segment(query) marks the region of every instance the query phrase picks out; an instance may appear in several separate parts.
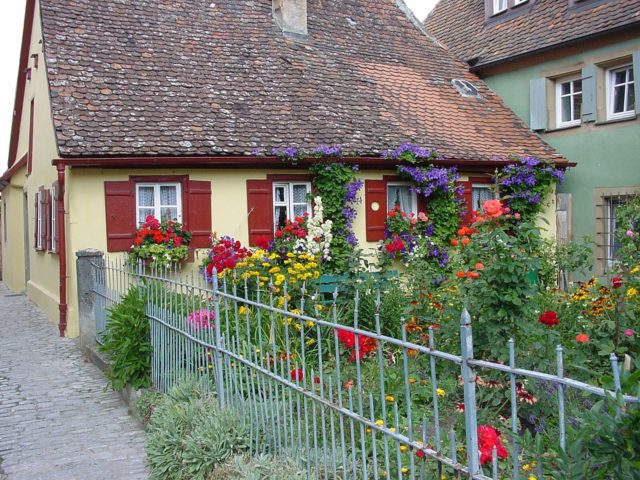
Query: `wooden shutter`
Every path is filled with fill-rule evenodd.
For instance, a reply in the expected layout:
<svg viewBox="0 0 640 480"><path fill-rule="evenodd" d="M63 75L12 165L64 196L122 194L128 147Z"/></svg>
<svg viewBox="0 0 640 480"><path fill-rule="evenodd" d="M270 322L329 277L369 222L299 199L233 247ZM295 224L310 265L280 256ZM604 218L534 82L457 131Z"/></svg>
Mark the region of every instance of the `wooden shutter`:
<svg viewBox="0 0 640 480"><path fill-rule="evenodd" d="M387 180L365 180L365 201L366 223L366 241L373 242L383 240L384 236L387 211Z"/></svg>
<svg viewBox="0 0 640 480"><path fill-rule="evenodd" d="M42 244L45 251L50 251L51 247L51 234L52 236L51 227L51 193L48 189L43 191L43 210L42 208L43 216L43 240Z"/></svg>
<svg viewBox="0 0 640 480"><path fill-rule="evenodd" d="M635 111L636 115L640 115L640 51L635 51L633 54L633 66L634 78L635 100Z"/></svg>
<svg viewBox="0 0 640 480"><path fill-rule="evenodd" d="M461 225L467 226L471 224L471 220L473 216L472 212L473 210L473 181L460 181L455 183L458 185L462 185L463 189L462 194L462 198L464 203L463 208L465 212L462 218Z"/></svg>
<svg viewBox="0 0 640 480"><path fill-rule="evenodd" d="M52 187L51 204L51 213L52 217L55 216L55 228L51 233L51 253L58 253L59 249L58 242L58 234L59 222L62 220L58 218L58 208L57 204L58 200L58 183L59 182L55 181Z"/></svg>
<svg viewBox="0 0 640 480"><path fill-rule="evenodd" d="M582 69L581 79L582 81L582 122L595 122L597 118L596 117L596 69L595 65L590 65Z"/></svg>
<svg viewBox="0 0 640 480"><path fill-rule="evenodd" d="M129 181L104 181L105 193L106 221L107 245L108 252L128 251L133 243L136 226L135 217L135 192L134 183Z"/></svg>
<svg viewBox="0 0 640 480"><path fill-rule="evenodd" d="M38 251L38 241L40 234L39 224L38 220L39 216L39 212L38 208L40 203L41 191L37 191L35 194L34 205L34 248Z"/></svg>
<svg viewBox="0 0 640 480"><path fill-rule="evenodd" d="M273 202L272 179L264 180L247 180L248 231L249 243L252 247L257 245L257 241L260 237L273 238L274 229L273 210Z"/></svg>
<svg viewBox="0 0 640 480"><path fill-rule="evenodd" d="M210 239L212 231L211 187L211 181L200 181L190 180L186 182L187 188L187 207L185 212L183 212L186 219L185 226L192 234L192 240L189 246L193 248L206 248L210 247L211 243Z"/></svg>
<svg viewBox="0 0 640 480"><path fill-rule="evenodd" d="M547 109L546 78L530 79L530 128L533 130L545 130L547 127Z"/></svg>

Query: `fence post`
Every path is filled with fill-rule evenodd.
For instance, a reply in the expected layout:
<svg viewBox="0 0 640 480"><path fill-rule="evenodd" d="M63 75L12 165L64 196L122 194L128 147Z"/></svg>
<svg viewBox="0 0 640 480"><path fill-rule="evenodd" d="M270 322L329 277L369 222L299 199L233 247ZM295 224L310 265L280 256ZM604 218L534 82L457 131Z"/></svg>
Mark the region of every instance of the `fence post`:
<svg viewBox="0 0 640 480"><path fill-rule="evenodd" d="M212 274L212 283L213 289L212 296L212 300L214 304L215 340L215 357L216 355L215 368L216 390L218 398L219 406L224 409L225 405L223 371L222 364L223 360L222 349L221 326L220 313L220 298L218 293L219 287L218 276L217 269L214 268Z"/></svg>
<svg viewBox="0 0 640 480"><path fill-rule="evenodd" d="M96 327L94 315L94 297L95 275L93 264L102 265L104 260L102 251L94 249L84 249L76 253L77 290L78 298L78 307L80 338L80 346L83 351L96 345Z"/></svg>
<svg viewBox="0 0 640 480"><path fill-rule="evenodd" d="M476 374L474 370L468 362L473 359L473 339L471 323L471 318L466 308L462 312L460 329L461 337L461 370L464 392L464 402L466 441L468 460L469 478L472 478L479 473L478 436L477 429L476 396L475 386L476 384Z"/></svg>

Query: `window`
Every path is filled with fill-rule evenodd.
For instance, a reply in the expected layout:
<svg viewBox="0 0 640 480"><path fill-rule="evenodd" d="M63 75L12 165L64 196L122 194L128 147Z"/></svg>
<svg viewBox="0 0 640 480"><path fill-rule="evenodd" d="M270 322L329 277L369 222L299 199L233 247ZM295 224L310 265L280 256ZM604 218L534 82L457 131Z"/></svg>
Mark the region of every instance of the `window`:
<svg viewBox="0 0 640 480"><path fill-rule="evenodd" d="M570 77L556 80L556 125L558 128L578 125L581 123L582 107L582 79L579 77Z"/></svg>
<svg viewBox="0 0 640 480"><path fill-rule="evenodd" d="M496 14L501 12L507 10L507 0L493 0L493 13Z"/></svg>
<svg viewBox="0 0 640 480"><path fill-rule="evenodd" d="M501 14L508 11L510 14L517 7L524 4L529 3L530 0L485 0L487 18L496 15ZM504 15L500 15L501 18ZM523 9L518 9L521 11Z"/></svg>
<svg viewBox="0 0 640 480"><path fill-rule="evenodd" d="M283 228L287 219L292 219L297 216L302 216L306 213L311 213L311 205L309 200L309 196L311 191L311 186L309 182L299 183L286 182L288 183L273 183L273 207L274 231Z"/></svg>
<svg viewBox="0 0 640 480"><path fill-rule="evenodd" d="M40 190L35 193L35 246L36 250L43 250L44 240L43 230L44 224L43 219L44 211L43 194L44 194L43 190Z"/></svg>
<svg viewBox="0 0 640 480"><path fill-rule="evenodd" d="M181 186L179 183L136 183L136 201L137 221L138 225L143 223L149 214L162 221L170 220L182 222Z"/></svg>
<svg viewBox="0 0 640 480"><path fill-rule="evenodd" d="M470 207L472 211L480 211L482 206L485 201L490 200L495 198L495 195L491 188L491 185L487 184L472 184L472 203Z"/></svg>
<svg viewBox="0 0 640 480"><path fill-rule="evenodd" d="M613 119L624 118L635 114L634 110L635 108L634 73L632 65L625 66L607 70L607 119Z"/></svg>
<svg viewBox="0 0 640 480"><path fill-rule="evenodd" d="M403 212L417 214L417 203L416 192L412 190L410 184L394 183L389 183L387 186L387 211L393 210L398 206Z"/></svg>

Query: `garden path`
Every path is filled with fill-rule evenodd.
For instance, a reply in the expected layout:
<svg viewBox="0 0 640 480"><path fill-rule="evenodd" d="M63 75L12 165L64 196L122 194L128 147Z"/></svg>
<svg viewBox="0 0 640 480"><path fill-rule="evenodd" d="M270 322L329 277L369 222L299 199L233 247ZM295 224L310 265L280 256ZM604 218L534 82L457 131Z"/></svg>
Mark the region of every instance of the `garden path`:
<svg viewBox="0 0 640 480"><path fill-rule="evenodd" d="M144 434L140 425L129 415L119 396L108 387L107 380L98 368L85 360L75 341L59 337L57 327L49 322L41 311L23 295L13 294L0 282L0 480L140 480L149 478L144 461Z"/></svg>

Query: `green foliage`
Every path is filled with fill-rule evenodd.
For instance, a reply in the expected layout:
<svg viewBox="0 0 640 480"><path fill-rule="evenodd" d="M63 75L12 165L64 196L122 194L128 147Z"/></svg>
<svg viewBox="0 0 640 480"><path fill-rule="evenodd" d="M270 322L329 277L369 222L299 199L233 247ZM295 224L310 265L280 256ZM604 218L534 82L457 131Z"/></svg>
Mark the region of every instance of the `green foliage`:
<svg viewBox="0 0 640 480"><path fill-rule="evenodd" d="M330 248L332 259L324 267L325 273L342 273L346 271L349 258L354 252L353 240L352 224L355 217L353 206L356 202L356 193L363 183L356 181L354 168L342 163L327 163L323 162L312 165L309 170L313 177L314 194L322 198L325 219L330 219L333 223L332 233L333 237Z"/></svg>
<svg viewBox="0 0 640 480"><path fill-rule="evenodd" d="M310 480L317 477L308 475L306 471L302 471L289 459L282 457L275 457L267 455L261 455L254 457L237 455L231 458L224 464L214 468L208 480Z"/></svg>
<svg viewBox="0 0 640 480"><path fill-rule="evenodd" d="M617 224L616 236L622 247L619 253L620 258L623 265L629 268L633 268L640 263L640 196L635 196L630 201L623 205L618 206L615 213Z"/></svg>
<svg viewBox="0 0 640 480"><path fill-rule="evenodd" d="M146 298L143 290L137 287L132 287L122 299L120 303L109 309L106 330L103 337L103 343L100 347L100 351L108 353L111 361L107 373L113 389L118 390L130 385L134 388L143 388L151 385L151 361L152 347L150 341L150 325L145 313Z"/></svg>
<svg viewBox="0 0 640 480"><path fill-rule="evenodd" d="M190 382L174 388L156 405L146 429L147 433L146 451L150 474L150 480L206 480L215 466L221 465L234 455L247 451L248 432L238 414L231 410L220 410L214 398L205 392L197 383Z"/></svg>
<svg viewBox="0 0 640 480"><path fill-rule="evenodd" d="M162 400L162 395L158 392L154 390L144 390L138 398L137 398L135 406L138 417L143 421L143 425L147 425L154 410L157 405Z"/></svg>
<svg viewBox="0 0 640 480"><path fill-rule="evenodd" d="M552 240L543 240L541 247L540 254L541 263L539 273L539 279L542 287L556 288L558 277L562 272L580 273L585 274L591 268L592 260L592 253L593 241L585 236L581 242L571 242L560 244Z"/></svg>

